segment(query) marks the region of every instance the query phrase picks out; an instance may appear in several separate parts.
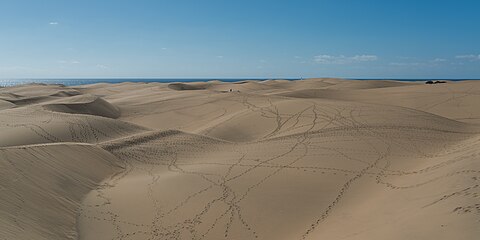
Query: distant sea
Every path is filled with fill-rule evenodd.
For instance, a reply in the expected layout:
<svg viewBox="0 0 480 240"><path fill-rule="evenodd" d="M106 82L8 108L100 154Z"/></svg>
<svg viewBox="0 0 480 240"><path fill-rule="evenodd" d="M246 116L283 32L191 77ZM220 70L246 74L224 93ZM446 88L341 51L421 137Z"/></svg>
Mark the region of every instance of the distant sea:
<svg viewBox="0 0 480 240"><path fill-rule="evenodd" d="M147 82L145 83L154 82L166 83L173 82L198 82L202 81L204 82L208 81L217 80L225 82L234 82L248 80L260 80L258 81L270 80L266 78L265 79L255 78L230 78L226 79L212 78L196 78L186 79L174 78L170 79L164 78L159 78L155 79L149 78L135 78L127 79L123 78L113 79L96 79L90 78L92 79L4 79L0 79L0 87L13 86L17 85L33 83L56 84L60 84L68 86L84 85L88 84L103 83L111 83L134 82ZM388 80L407 81L417 81L440 80L458 81L467 80L474 80L472 79L390 79ZM381 80L379 79L351 79L354 80ZM280 78L287 80L299 80L301 79L284 78Z"/></svg>

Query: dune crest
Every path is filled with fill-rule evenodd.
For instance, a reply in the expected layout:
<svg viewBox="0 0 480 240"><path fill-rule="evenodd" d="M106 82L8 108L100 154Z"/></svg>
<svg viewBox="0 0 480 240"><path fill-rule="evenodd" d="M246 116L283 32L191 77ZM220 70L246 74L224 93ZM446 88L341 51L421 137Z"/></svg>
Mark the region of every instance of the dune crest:
<svg viewBox="0 0 480 240"><path fill-rule="evenodd" d="M51 111L78 114L86 114L105 117L112 118L117 118L121 115L120 111L117 107L113 105L101 98L89 95L84 95L76 97L71 97L57 101L50 102L44 105L44 108Z"/></svg>

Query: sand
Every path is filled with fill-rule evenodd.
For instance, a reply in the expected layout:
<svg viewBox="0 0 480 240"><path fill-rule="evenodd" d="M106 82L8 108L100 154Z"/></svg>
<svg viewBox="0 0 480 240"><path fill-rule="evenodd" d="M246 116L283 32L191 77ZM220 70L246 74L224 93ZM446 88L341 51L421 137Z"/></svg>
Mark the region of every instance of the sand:
<svg viewBox="0 0 480 240"><path fill-rule="evenodd" d="M298 81L274 80L227 83L216 81L192 83L129 83L74 86L32 84L0 89L0 239L122 239L126 240L181 239L369 239L478 239L480 230L480 81L466 81L427 85L420 82L377 81L330 79L309 79Z"/></svg>

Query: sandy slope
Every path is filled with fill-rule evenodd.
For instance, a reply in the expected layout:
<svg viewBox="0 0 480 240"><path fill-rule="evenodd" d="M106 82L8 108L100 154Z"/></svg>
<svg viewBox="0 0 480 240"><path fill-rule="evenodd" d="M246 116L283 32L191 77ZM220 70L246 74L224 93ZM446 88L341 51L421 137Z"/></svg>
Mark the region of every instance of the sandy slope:
<svg viewBox="0 0 480 240"><path fill-rule="evenodd" d="M292 82L286 80L190 83L148 83L98 84L74 87L54 85L30 85L0 89L0 216L0 239L312 239L476 239L480 234L480 82L470 81L430 85L420 83L387 81L360 81L333 79L310 79Z"/></svg>
<svg viewBox="0 0 480 240"><path fill-rule="evenodd" d="M33 145L22 147L0 148L0 180L1 184L0 207L1 239L76 239L76 217L81 205L81 201L86 193L96 188L106 175L112 174L120 169L113 155L95 146L82 144L61 143L57 144Z"/></svg>

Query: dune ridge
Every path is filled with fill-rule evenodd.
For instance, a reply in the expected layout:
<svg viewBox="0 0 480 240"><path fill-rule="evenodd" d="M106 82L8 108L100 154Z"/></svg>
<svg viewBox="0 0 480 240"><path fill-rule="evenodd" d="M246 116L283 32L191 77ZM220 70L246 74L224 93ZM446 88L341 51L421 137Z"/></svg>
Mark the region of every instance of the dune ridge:
<svg viewBox="0 0 480 240"><path fill-rule="evenodd" d="M465 81L431 85L415 82L348 80L327 78L294 81L282 80L227 82L214 81L193 83L142 83L96 84L73 87L33 84L0 89L0 222L0 239L320 239L476 239L480 233L480 107L480 81Z"/></svg>
<svg viewBox="0 0 480 240"><path fill-rule="evenodd" d="M84 95L77 97L71 97L51 102L47 104L43 105L44 108L51 111L69 113L82 114L86 114L105 117L110 118L116 118L120 117L120 110L115 106L111 104L103 99L99 97L88 95Z"/></svg>

